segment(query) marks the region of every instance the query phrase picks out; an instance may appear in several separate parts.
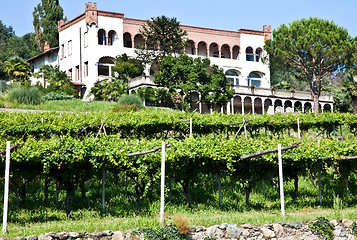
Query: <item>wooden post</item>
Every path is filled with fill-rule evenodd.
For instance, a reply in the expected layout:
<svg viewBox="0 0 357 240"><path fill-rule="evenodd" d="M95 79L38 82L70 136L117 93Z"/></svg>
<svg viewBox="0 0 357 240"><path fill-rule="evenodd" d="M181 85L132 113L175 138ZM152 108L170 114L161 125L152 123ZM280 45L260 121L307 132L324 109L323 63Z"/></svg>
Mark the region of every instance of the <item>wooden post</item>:
<svg viewBox="0 0 357 240"><path fill-rule="evenodd" d="M246 124L244 124L243 128L244 126L244 130L245 138L247 138ZM246 121L245 120L245 122L246 122Z"/></svg>
<svg viewBox="0 0 357 240"><path fill-rule="evenodd" d="M219 198L219 205L221 206L222 205L221 190L221 178L219 174L218 177L218 184Z"/></svg>
<svg viewBox="0 0 357 240"><path fill-rule="evenodd" d="M299 118L297 118L297 123L298 131L298 135L299 141L301 137L300 132L300 123Z"/></svg>
<svg viewBox="0 0 357 240"><path fill-rule="evenodd" d="M283 181L283 176L282 161L281 144L278 144L278 154L279 172L279 181L280 189L281 207L281 211L282 215L284 218L285 220L285 213L284 198Z"/></svg>
<svg viewBox="0 0 357 240"><path fill-rule="evenodd" d="M162 147L161 164L161 193L160 216L160 222L163 226L164 222L164 203L165 185L165 142L162 142Z"/></svg>
<svg viewBox="0 0 357 240"><path fill-rule="evenodd" d="M3 234L7 233L6 232L7 225L8 209L8 204L9 186L9 181L10 163L10 141L7 141L6 146L6 158L5 173L5 177L4 196L4 200L3 219Z"/></svg>
<svg viewBox="0 0 357 240"><path fill-rule="evenodd" d="M318 175L319 173L319 203L321 207L322 204L321 189L321 177L322 173L321 175L322 170L321 161L320 163L320 167ZM320 138L318 138L318 149L320 146Z"/></svg>
<svg viewBox="0 0 357 240"><path fill-rule="evenodd" d="M106 177L105 168L103 165L102 172L102 213L105 213L105 179Z"/></svg>
<svg viewBox="0 0 357 240"><path fill-rule="evenodd" d="M190 137L192 137L192 126L193 128L192 123L192 118L190 118Z"/></svg>

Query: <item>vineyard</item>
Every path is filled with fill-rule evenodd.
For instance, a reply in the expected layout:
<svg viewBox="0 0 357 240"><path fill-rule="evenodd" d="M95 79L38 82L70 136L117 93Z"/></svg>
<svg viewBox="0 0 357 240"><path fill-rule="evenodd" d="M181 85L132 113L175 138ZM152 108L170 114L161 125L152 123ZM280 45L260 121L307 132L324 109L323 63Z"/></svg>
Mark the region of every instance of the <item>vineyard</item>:
<svg viewBox="0 0 357 240"><path fill-rule="evenodd" d="M213 179L219 191L219 205L225 196L221 196L221 179L239 185L245 195L245 204L250 206L250 195L256 185L277 179L278 165L276 149L279 143L287 150L283 152L283 167L284 181L294 181L294 202L299 194L299 177L317 178L322 175L329 181L334 182L340 191L336 193L343 197L348 188L349 179L357 168L357 142L354 137L357 127L357 120L350 114L327 113L316 116L312 114L288 115L202 115L193 113L171 112L149 112L141 111L125 113L20 113L0 112L1 121L0 130L1 137L0 148L5 149L6 141L10 141L12 146L10 188L16 198L16 205L25 207L28 192L33 190L32 185L41 183L43 188L37 189L35 194L40 198L48 199L51 186L55 186L56 206L58 206L60 192L65 192L64 206L68 216L71 211L71 200L79 189L83 208L88 207L90 189L88 181L94 182L103 189L102 211L105 212L105 183L111 181L118 184L118 178L125 182L125 195L131 185L135 198L135 206L138 210L143 202L156 200L159 191L160 163L160 147L163 140L166 145L166 200L175 203L185 202L189 207L195 207L195 191L191 190L209 179ZM2 150L0 172L5 171L5 154ZM179 189L183 193L175 194Z"/></svg>

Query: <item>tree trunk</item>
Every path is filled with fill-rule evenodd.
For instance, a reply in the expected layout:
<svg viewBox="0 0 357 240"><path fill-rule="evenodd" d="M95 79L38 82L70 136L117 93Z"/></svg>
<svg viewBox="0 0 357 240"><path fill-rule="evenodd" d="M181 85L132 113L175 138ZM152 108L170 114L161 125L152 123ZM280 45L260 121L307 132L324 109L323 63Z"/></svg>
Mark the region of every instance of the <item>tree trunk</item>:
<svg viewBox="0 0 357 240"><path fill-rule="evenodd" d="M82 182L80 186L81 190L82 200L83 206L86 206L86 189L84 181L83 184Z"/></svg>
<svg viewBox="0 0 357 240"><path fill-rule="evenodd" d="M44 196L46 203L48 200L48 186L49 184L48 179L45 179L44 186Z"/></svg>
<svg viewBox="0 0 357 240"><path fill-rule="evenodd" d="M66 189L67 197L66 195L65 207L67 218L69 217L71 209L70 208L70 200L72 196L73 192L73 188L74 187L70 186Z"/></svg>
<svg viewBox="0 0 357 240"><path fill-rule="evenodd" d="M295 175L294 178L294 186L295 190L294 193L293 202L294 204L296 200L298 195L298 180L299 180L297 175Z"/></svg>
<svg viewBox="0 0 357 240"><path fill-rule="evenodd" d="M314 94L312 94L314 105L314 111L317 116L319 113L319 99L318 95Z"/></svg>
<svg viewBox="0 0 357 240"><path fill-rule="evenodd" d="M188 180L184 180L181 184L183 188L184 192L186 196L186 200L187 204L191 209L192 207L190 201L189 190L188 188L189 182Z"/></svg>

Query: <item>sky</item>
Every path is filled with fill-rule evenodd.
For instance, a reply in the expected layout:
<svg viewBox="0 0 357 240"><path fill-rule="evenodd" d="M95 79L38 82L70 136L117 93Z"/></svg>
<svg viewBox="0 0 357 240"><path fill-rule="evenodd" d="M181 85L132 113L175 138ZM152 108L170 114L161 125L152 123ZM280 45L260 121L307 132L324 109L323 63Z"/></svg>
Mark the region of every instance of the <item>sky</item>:
<svg viewBox="0 0 357 240"><path fill-rule="evenodd" d="M357 0L298 0L294 1L284 0L224 0L216 1L208 0L204 1L194 0L181 0L177 1L163 0L152 0L148 1L130 0L97 0L98 9L100 10L124 13L126 17L146 20L158 16L165 15L169 17L176 17L181 24L202 27L236 31L241 28L256 30L262 30L264 25L271 25L273 30L283 24L287 25L293 21L311 17L316 17L329 20L348 30L349 34L353 37L357 37ZM7 26L12 26L17 36L22 36L27 33L34 32L32 23L33 19L32 12L40 0L1 0L0 15L0 20ZM85 11L85 0L60 0L60 4L64 10L64 15L70 20L81 14Z"/></svg>

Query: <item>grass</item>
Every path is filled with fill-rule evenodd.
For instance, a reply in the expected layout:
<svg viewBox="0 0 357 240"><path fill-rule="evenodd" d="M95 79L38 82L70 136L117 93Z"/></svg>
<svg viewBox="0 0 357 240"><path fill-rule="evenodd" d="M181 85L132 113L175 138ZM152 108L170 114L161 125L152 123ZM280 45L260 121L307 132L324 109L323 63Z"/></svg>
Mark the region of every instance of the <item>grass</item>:
<svg viewBox="0 0 357 240"><path fill-rule="evenodd" d="M318 200L318 189L314 187L311 178L301 177L299 183L300 191L296 202L292 203L293 187L293 182L284 182L286 216L285 221L281 215L279 194L277 187L273 185L271 181L265 180L265 195L262 194L262 187L259 183L251 194L251 206L247 207L245 203L244 190L237 184L231 183L229 178L222 178L222 207L218 203L218 193L215 187L215 176L201 176L199 183L191 188L191 193L193 208L185 206L185 197L179 183L171 189L172 199L169 203L169 190L166 188L165 223L174 223L178 216L187 219L190 226L210 226L223 223L228 223L240 225L248 223L256 225L261 225L267 223L290 222L294 221L305 222L322 217L340 220L344 218L357 219L357 212L355 206L357 199L355 195L357 187L354 183L355 176L351 179L350 192L342 198L337 195L338 185L330 183L323 179L323 204L319 207ZM71 216L67 218L64 208L65 192L60 191L58 208L56 207L54 181L50 184L48 201L44 201L43 181L37 180L27 187L27 197L24 207L17 206L15 193L10 195L10 207L8 229L8 233L2 236L10 239L19 236L40 235L52 231L57 232L68 231L80 232L84 231L91 232L109 230L118 230L122 231L144 227L159 227L159 211L160 207L159 196L159 183L155 184L152 194L147 193L143 200L140 208L136 208L135 201L134 182L128 181L128 193L125 197L123 174L115 175L109 173L106 185L106 214L101 214L101 185L99 180L94 178L88 182L88 188L86 193L87 201L87 207L83 206L79 188L71 202L72 211Z"/></svg>

